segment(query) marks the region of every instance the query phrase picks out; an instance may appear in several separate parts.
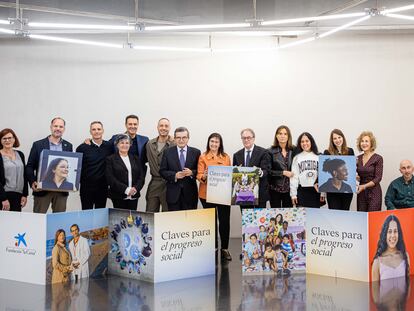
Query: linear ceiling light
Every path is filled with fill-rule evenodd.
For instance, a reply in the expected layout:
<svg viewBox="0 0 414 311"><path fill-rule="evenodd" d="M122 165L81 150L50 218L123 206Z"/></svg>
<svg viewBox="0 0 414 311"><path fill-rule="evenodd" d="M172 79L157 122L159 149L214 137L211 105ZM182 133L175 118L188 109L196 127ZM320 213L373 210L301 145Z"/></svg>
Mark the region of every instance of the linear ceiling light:
<svg viewBox="0 0 414 311"><path fill-rule="evenodd" d="M361 18L348 23L338 27L326 32L319 35L319 38L323 38L331 35L342 30L344 30L354 25L362 22L369 19L372 16L368 15Z"/></svg>
<svg viewBox="0 0 414 311"><path fill-rule="evenodd" d="M262 22L261 25L265 26L272 25L279 25L284 24L299 23L304 22L319 21L326 20L341 19L348 18L365 16L367 14L364 12L358 12L356 13L343 14L327 15L323 16L307 17L300 18L286 19L267 21Z"/></svg>
<svg viewBox="0 0 414 311"><path fill-rule="evenodd" d="M390 13L394 13L401 12L414 9L414 4L409 5L405 6L390 9L386 9L382 11L380 13L385 15Z"/></svg>
<svg viewBox="0 0 414 311"><path fill-rule="evenodd" d="M282 49L291 47L307 43L316 40L316 38L315 36L304 39L295 41L290 43L284 44L279 46L278 49Z"/></svg>
<svg viewBox="0 0 414 311"><path fill-rule="evenodd" d="M409 20L413 21L414 20L414 16L410 16L397 14L390 13L385 15L388 17L396 18L400 19Z"/></svg>
<svg viewBox="0 0 414 311"><path fill-rule="evenodd" d="M342 30L344 30L354 25L362 22L370 18L372 16L368 15L343 25L326 32L319 35L296 41L279 46L279 49L282 49L299 45L314 41L315 40L319 38L323 38L329 36Z"/></svg>
<svg viewBox="0 0 414 311"><path fill-rule="evenodd" d="M51 41L62 42L67 43L71 43L85 45L96 46L113 48L117 48L122 49L124 45L120 44L115 44L100 42L85 40L57 37L53 36L28 34L28 37L35 39Z"/></svg>
<svg viewBox="0 0 414 311"><path fill-rule="evenodd" d="M152 46L143 46L135 45L131 47L136 50L143 50L162 51L167 51L186 52L211 52L211 49L207 48L198 48L172 47Z"/></svg>
<svg viewBox="0 0 414 311"><path fill-rule="evenodd" d="M16 34L15 30L6 29L2 28L0 28L0 33L11 34Z"/></svg>
<svg viewBox="0 0 414 311"><path fill-rule="evenodd" d="M33 22L29 22L28 25L29 27L38 28L51 28L72 29L83 29L104 30L135 30L135 26L121 25L102 25L80 24L75 24L57 23L53 23Z"/></svg>
<svg viewBox="0 0 414 311"><path fill-rule="evenodd" d="M169 26L148 26L143 29L146 31L164 31L172 30L170 31L179 30L195 30L208 29L229 28L244 28L249 27L252 25L249 23L234 23L232 24L215 24L193 25L179 25L173 26L175 25Z"/></svg>
<svg viewBox="0 0 414 311"><path fill-rule="evenodd" d="M0 18L0 24L5 25L9 25L12 23L8 20L1 20Z"/></svg>
<svg viewBox="0 0 414 311"><path fill-rule="evenodd" d="M215 53L240 53L259 52L274 52L278 50L278 48L276 47L269 47L267 48L224 48L212 49L212 52Z"/></svg>

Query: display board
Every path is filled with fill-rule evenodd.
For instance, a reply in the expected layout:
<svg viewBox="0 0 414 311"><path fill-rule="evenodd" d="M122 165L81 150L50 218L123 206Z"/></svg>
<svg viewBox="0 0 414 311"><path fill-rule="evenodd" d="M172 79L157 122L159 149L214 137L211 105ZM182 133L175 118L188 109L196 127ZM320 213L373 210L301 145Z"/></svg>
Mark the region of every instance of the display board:
<svg viewBox="0 0 414 311"><path fill-rule="evenodd" d="M241 206L258 205L260 169L256 167L224 166L209 166L207 176L207 202L225 205L239 205Z"/></svg>
<svg viewBox="0 0 414 311"><path fill-rule="evenodd" d="M362 281L368 281L368 213L322 209L314 209L308 208L307 211L307 273L319 274Z"/></svg>
<svg viewBox="0 0 414 311"><path fill-rule="evenodd" d="M73 280L90 277L101 277L106 272L108 264L107 258L108 254L108 209L95 209L91 210L79 211L71 212L47 214L46 251L46 283L52 283L61 282L63 277L64 279ZM62 232L63 229L66 239L66 250L70 255L71 260L69 271L64 266L64 261L58 256L65 256L56 244L57 235ZM79 234L78 242L74 243L74 234Z"/></svg>
<svg viewBox="0 0 414 311"><path fill-rule="evenodd" d="M305 272L306 268L306 234L305 230L306 208L286 208L282 209L258 208L242 208L242 270L244 274L269 274L288 275L293 272Z"/></svg>
<svg viewBox="0 0 414 311"><path fill-rule="evenodd" d="M214 209L206 209L182 211L163 213L148 213L110 209L109 217L111 250L109 256L109 273L154 282L160 282L207 275L215 273L215 260L214 256L215 242L215 213Z"/></svg>
<svg viewBox="0 0 414 311"><path fill-rule="evenodd" d="M110 209L95 209L93 210L47 214L38 214L0 211L0 233L3 237L0 241L0 278L38 284L60 283L93 277L101 277L105 272L152 282L160 282L215 274L215 209L206 209L160 213L149 213Z"/></svg>
<svg viewBox="0 0 414 311"><path fill-rule="evenodd" d="M414 273L414 268L409 264L414 252L414 243L412 243L414 215L414 209L406 209L365 213L361 212L331 210L315 208L256 209L242 209L242 252L243 256L242 267L243 274L274 274L283 275L301 271L308 273L355 280L367 282L406 277ZM282 253L281 259L277 260L277 253Z"/></svg>
<svg viewBox="0 0 414 311"><path fill-rule="evenodd" d="M0 211L0 245L0 278L37 284L45 284L46 256L46 245L45 241L47 228L45 215L38 214L4 211Z"/></svg>

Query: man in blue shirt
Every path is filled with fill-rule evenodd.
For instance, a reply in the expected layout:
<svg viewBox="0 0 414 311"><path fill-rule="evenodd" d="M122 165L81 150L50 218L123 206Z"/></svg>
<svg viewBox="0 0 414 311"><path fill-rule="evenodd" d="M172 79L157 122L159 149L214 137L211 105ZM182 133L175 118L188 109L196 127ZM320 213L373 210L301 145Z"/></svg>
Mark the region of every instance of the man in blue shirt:
<svg viewBox="0 0 414 311"><path fill-rule="evenodd" d="M400 171L402 176L398 178L391 182L386 193L385 199L385 203L388 210L391 210L403 208L414 207L414 196L413 163L409 160L403 160L400 164Z"/></svg>

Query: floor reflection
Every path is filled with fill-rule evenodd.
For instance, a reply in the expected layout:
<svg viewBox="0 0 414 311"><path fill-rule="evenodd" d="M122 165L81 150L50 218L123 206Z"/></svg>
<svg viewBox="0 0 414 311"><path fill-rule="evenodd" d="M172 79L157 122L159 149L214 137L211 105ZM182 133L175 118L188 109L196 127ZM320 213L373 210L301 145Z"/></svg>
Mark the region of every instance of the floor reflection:
<svg viewBox="0 0 414 311"><path fill-rule="evenodd" d="M273 275L257 276L252 276L244 277L242 281L242 293L240 310L253 310L256 308L259 310L306 310L306 274L293 274L289 276L278 276L274 274Z"/></svg>
<svg viewBox="0 0 414 311"><path fill-rule="evenodd" d="M411 289L413 288L414 279L410 281L410 280L403 277L399 278L383 280L379 283L379 282L372 283L372 301L375 306L379 310L387 310L391 311L396 310L412 310L413 306ZM411 308L406 308L408 304Z"/></svg>
<svg viewBox="0 0 414 311"><path fill-rule="evenodd" d="M76 283L57 284L46 286L28 284L0 279L0 310L43 310L64 311L68 310L85 311L89 310L110 311L114 310L155 311L205 311L220 310L227 311L268 310L293 311L312 310L320 311L331 310L371 310L414 310L413 279L393 279L370 284L361 282L315 275L295 274L288 276L266 275L242 276L240 260L235 260L227 264L218 263L216 275L155 284L116 276L110 276L100 279L83 279ZM233 242L232 254L240 250L240 244Z"/></svg>

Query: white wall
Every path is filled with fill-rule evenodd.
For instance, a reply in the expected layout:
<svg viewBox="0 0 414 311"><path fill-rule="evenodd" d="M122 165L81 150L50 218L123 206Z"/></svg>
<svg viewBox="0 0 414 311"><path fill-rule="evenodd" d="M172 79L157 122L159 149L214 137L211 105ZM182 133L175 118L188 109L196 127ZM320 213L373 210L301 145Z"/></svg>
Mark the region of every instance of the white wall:
<svg viewBox="0 0 414 311"><path fill-rule="evenodd" d="M304 130L313 133L321 150L327 147L330 129L337 128L343 129L350 146L355 147L355 139L362 130L371 129L377 137L379 154L383 155L385 165L382 186L384 193L390 181L398 175L398 163L403 158L413 158L414 146L412 142L414 89L412 81L414 70L414 34L356 35L346 34L271 54L261 53L214 55L177 53L173 54L104 49L51 43L0 40L0 101L1 105L0 126L14 128L22 143L21 149L28 155L32 142L48 135L50 118L59 115L68 120L65 138L77 146L88 136L88 125L91 120L102 120L108 136L123 131L124 116L133 112L141 117L140 133L152 137L156 135L156 121L163 116L170 117L174 128L183 125L189 127L191 134L190 144L204 150L208 134L214 131L222 133L227 153L231 154L241 147L239 129L250 126L256 130L256 144L268 147L271 143L276 127L282 123L289 125L295 138ZM232 216L232 237L240 234L240 210L234 206ZM68 210L80 209L78 194L70 194ZM141 211L146 207L143 198L138 206ZM239 44L227 38L226 45ZM32 200L30 200L26 211L32 211ZM256 39L267 45L269 39Z"/></svg>

